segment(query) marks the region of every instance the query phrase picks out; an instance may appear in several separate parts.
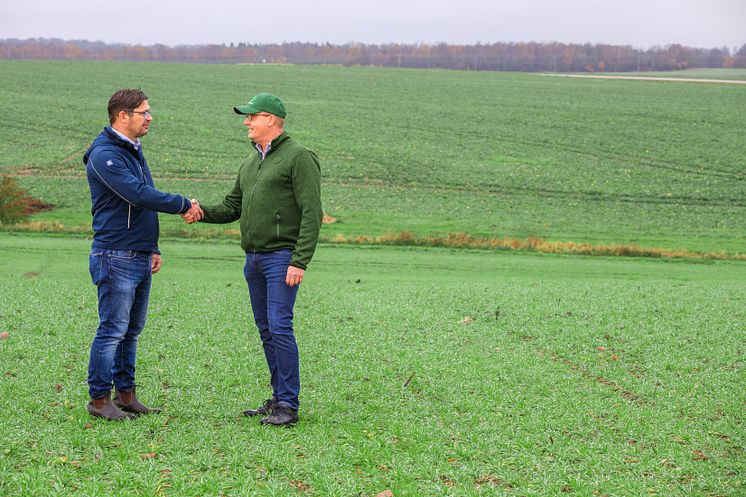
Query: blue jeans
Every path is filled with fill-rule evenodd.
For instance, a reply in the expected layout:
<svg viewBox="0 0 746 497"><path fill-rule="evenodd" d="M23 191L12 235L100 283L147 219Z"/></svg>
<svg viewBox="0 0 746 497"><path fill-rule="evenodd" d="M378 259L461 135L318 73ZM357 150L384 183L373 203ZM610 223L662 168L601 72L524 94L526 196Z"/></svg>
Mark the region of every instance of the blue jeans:
<svg viewBox="0 0 746 497"><path fill-rule="evenodd" d="M92 280L98 289L98 307L100 322L91 347L88 374L89 394L92 399L101 398L112 390L112 385L119 391L130 391L135 385L135 367L138 338L145 324L152 276L151 267L151 254L126 250L105 250L93 248L89 260L89 268Z"/></svg>
<svg viewBox="0 0 746 497"><path fill-rule="evenodd" d="M298 350L293 330L293 308L299 286L290 287L284 282L291 257L291 250L281 250L273 253L247 253L244 273L248 286L254 319L259 332L270 374L273 393L279 404L297 410L299 406L299 398L300 387Z"/></svg>

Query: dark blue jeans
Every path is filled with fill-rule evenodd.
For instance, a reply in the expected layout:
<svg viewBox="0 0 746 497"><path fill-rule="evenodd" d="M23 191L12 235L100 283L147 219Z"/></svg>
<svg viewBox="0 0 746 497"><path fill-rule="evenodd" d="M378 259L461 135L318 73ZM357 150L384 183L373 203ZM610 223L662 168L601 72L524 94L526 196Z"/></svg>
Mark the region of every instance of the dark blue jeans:
<svg viewBox="0 0 746 497"><path fill-rule="evenodd" d="M269 253L247 253L244 273L248 286L254 319L260 335L270 375L273 394L279 404L297 410L299 406L299 397L300 387L298 350L293 330L293 310L298 288L289 286L284 282L291 257L290 249Z"/></svg>
<svg viewBox="0 0 746 497"><path fill-rule="evenodd" d="M135 367L138 338L145 324L151 284L151 256L147 253L123 250L104 250L93 248L89 260L89 267L92 280L98 289L98 308L100 322L91 347L88 374L89 394L92 399L100 398L112 390L112 385L119 391L130 391L135 385Z"/></svg>

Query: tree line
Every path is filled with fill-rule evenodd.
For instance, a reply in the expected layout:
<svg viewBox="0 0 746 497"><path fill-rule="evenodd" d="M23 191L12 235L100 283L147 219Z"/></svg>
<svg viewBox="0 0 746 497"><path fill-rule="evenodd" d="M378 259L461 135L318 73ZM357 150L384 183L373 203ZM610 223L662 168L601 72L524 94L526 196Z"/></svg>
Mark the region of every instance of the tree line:
<svg viewBox="0 0 746 497"><path fill-rule="evenodd" d="M296 42L277 44L257 44L243 43L167 46L162 44L146 45L112 44L79 40L33 38L24 40L10 39L0 40L0 59L35 59L143 61L210 63L322 64L418 68L435 68L488 71L566 72L618 72L679 70L691 68L746 68L746 44L732 51L727 48L697 48L674 44L643 49L626 46L602 44L569 44L554 42L506 42L465 45L440 43L434 44L372 44L350 43L340 45Z"/></svg>

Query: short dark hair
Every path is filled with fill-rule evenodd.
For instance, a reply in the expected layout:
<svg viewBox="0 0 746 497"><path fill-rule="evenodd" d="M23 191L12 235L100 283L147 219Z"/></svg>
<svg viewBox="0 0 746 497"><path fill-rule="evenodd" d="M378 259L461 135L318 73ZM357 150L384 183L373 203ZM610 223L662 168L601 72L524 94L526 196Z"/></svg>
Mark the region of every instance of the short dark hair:
<svg viewBox="0 0 746 497"><path fill-rule="evenodd" d="M123 88L114 93L111 97L108 104L108 109L109 119L111 124L115 123L116 118L120 111L130 111L136 108L144 101L148 99L147 95L140 89L127 88Z"/></svg>

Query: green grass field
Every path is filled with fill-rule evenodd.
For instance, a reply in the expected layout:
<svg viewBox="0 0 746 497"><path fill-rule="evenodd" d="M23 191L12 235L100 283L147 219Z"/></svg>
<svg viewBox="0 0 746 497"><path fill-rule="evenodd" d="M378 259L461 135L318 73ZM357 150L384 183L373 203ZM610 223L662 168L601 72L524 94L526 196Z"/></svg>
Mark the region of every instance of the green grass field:
<svg viewBox="0 0 746 497"><path fill-rule="evenodd" d="M594 495L738 496L744 493L744 341L746 265L735 262L689 262L633 258L579 257L437 249L320 246L298 297L296 322L303 379L301 423L291 430L264 427L239 413L269 395L259 340L251 321L238 244L164 241L164 269L155 277L149 322L140 340L138 379L141 397L166 409L162 415L121 423L92 421L85 408L87 355L97 322L95 289L87 275L88 240L1 234L0 324L10 337L0 341L3 429L0 438L0 495L220 496L255 495L371 496L390 488L395 496Z"/></svg>
<svg viewBox="0 0 746 497"><path fill-rule="evenodd" d="M640 72L620 73L612 73L615 75L654 76L655 77L680 78L707 79L734 80L746 80L746 69L732 69L699 68L679 71Z"/></svg>
<svg viewBox="0 0 746 497"><path fill-rule="evenodd" d="M269 396L263 356L250 313L235 225L185 226L178 216L161 215L164 270L155 277L149 317L138 357L139 394L148 403L165 407L163 415L122 423L97 422L86 413L88 352L97 324L95 288L87 275L91 203L80 157L107 120L105 106L112 92L123 86L140 86L149 94L155 121L143 143L158 187L212 203L222 200L250 149L242 119L231 108L259 91L274 91L287 103L290 134L317 151L323 167L323 208L339 221L321 228L325 242L408 232L415 238L459 233L482 238L516 237L606 245L620 244L744 255L746 244L746 142L743 138L746 88L740 85L548 78L537 75L367 68L33 61L0 61L0 175L11 175L36 198L55 206L20 226L0 226L0 349L0 399L4 416L0 438L0 496L374 496L389 488L395 497L496 495L735 496L744 495L746 266L743 261L576 256L461 249L320 244L298 298L295 322L302 359L301 423L293 429L269 429L239 414ZM693 76L718 79L744 79L741 71Z"/></svg>
<svg viewBox="0 0 746 497"><path fill-rule="evenodd" d="M318 152L322 162L324 207L339 222L323 227L324 239L411 231L416 236L464 233L478 237L541 237L547 240L608 244L619 243L696 251L744 252L746 239L746 142L742 138L743 117L746 113L746 87L735 85L687 85L660 82L579 80L520 74L303 66L201 65L128 63L0 61L0 174L16 175L24 188L58 208L33 217L47 224L61 223L68 232L89 229L89 201L80 156L106 121L105 108L109 95L120 86L141 86L150 95L155 119L144 146L159 187L194 196L208 203L219 201L232 185L238 167L250 149L241 120L230 108L260 90L270 90L283 97L289 110L289 132ZM213 236L200 226L185 229L177 218L163 218L164 232L172 235Z"/></svg>

